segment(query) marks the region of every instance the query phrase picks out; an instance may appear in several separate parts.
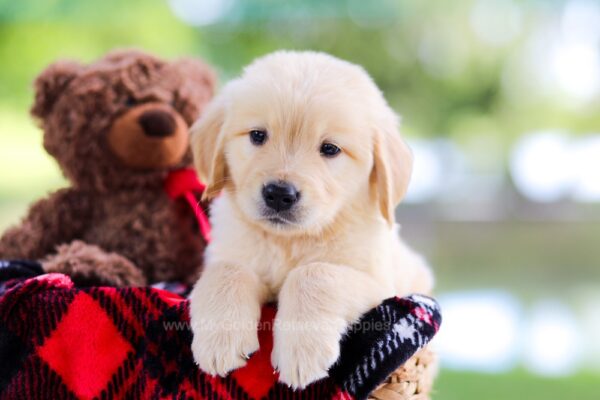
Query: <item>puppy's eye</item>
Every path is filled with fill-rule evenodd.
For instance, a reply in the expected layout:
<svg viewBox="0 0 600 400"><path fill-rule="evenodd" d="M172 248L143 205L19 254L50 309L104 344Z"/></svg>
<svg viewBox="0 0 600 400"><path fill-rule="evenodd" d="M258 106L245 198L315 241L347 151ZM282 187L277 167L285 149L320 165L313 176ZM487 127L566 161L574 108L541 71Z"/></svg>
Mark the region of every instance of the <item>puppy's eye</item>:
<svg viewBox="0 0 600 400"><path fill-rule="evenodd" d="M329 157L329 158L337 156L340 153L341 149L337 146L331 143L325 142L321 145L320 150L320 154L325 157Z"/></svg>
<svg viewBox="0 0 600 400"><path fill-rule="evenodd" d="M259 146L263 145L266 142L267 138L267 132L263 130L256 129L249 132L250 140L254 145Z"/></svg>

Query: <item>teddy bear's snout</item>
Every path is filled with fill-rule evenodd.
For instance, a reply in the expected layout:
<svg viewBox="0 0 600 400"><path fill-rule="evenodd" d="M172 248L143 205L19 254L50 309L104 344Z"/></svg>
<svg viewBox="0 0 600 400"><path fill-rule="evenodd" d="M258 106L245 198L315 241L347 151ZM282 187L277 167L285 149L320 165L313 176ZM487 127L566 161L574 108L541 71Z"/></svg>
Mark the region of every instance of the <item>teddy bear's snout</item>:
<svg viewBox="0 0 600 400"><path fill-rule="evenodd" d="M172 115L162 110L147 110L139 116L138 121L146 135L150 137L162 138L173 135L176 129L176 122Z"/></svg>
<svg viewBox="0 0 600 400"><path fill-rule="evenodd" d="M129 109L123 114L116 118L109 130L107 136L108 143L113 153L127 166L140 169L152 169L170 167L180 162L185 154L188 146L189 133L187 124L181 115L169 105L158 102L141 104Z"/></svg>

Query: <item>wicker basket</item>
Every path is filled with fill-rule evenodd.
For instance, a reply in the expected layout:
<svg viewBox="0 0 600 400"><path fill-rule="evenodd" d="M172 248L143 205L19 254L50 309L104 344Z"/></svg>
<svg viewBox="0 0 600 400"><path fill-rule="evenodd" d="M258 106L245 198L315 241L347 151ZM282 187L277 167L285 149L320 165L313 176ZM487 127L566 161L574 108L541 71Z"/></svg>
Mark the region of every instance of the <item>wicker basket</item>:
<svg viewBox="0 0 600 400"><path fill-rule="evenodd" d="M437 373L437 360L434 353L429 348L425 347L414 355L402 366L395 371L377 388L370 395L368 400L426 400L430 399L429 395L431 391L434 379Z"/></svg>

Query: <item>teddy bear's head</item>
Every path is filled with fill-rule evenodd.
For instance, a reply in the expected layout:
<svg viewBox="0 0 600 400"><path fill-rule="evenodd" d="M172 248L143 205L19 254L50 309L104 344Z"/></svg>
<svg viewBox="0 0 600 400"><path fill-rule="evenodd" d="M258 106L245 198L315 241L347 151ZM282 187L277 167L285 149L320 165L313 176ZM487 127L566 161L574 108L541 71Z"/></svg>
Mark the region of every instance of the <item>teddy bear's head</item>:
<svg viewBox="0 0 600 400"><path fill-rule="evenodd" d="M35 83L35 100L31 112L41 123L44 133L44 147L58 162L67 178L78 187L99 190L159 184L169 170L188 165L191 161L188 127L198 118L203 107L213 95L215 78L211 69L198 60L184 59L168 62L137 50L115 51L88 66L69 61L60 61L53 64L40 74Z"/></svg>

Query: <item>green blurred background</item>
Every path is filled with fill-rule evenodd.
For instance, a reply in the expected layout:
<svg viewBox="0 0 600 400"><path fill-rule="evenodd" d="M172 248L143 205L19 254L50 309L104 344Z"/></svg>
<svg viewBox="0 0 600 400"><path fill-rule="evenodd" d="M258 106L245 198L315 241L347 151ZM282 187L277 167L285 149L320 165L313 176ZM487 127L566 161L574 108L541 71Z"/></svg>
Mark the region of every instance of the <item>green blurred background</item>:
<svg viewBox="0 0 600 400"><path fill-rule="evenodd" d="M445 322L436 342L443 363L434 399L600 399L600 83L600 2L589 0L544 0L366 1L182 0L78 1L74 0L0 1L0 231L19 220L29 203L66 183L54 162L42 151L41 134L27 113L33 97L31 82L46 65L60 57L91 61L115 47L139 47L165 57L195 55L213 64L223 82L240 72L241 67L256 57L280 48L321 50L363 65L380 85L390 103L403 116L403 131L416 153L415 174L407 200L397 211L405 238L430 259L438 279L437 292L444 309Z"/></svg>

